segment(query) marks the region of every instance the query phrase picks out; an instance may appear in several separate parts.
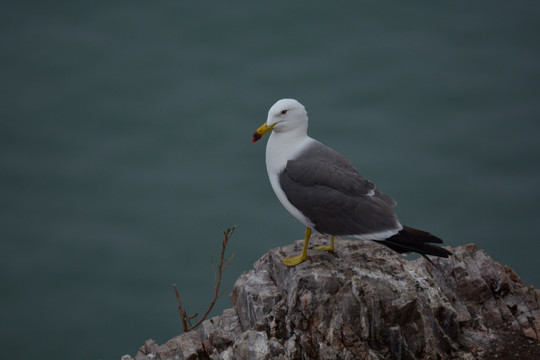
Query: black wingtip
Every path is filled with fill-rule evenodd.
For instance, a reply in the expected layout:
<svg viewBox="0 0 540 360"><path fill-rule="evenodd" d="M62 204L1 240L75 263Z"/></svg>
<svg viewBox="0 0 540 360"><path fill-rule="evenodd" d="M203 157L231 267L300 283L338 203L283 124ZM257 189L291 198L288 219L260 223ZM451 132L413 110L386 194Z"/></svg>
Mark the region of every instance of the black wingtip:
<svg viewBox="0 0 540 360"><path fill-rule="evenodd" d="M446 249L432 244L435 243L442 243L443 241L439 238L427 232L420 230L404 226L400 232L387 239L378 241L386 246L399 253L416 252L426 258L426 255L437 256L437 257L448 258L452 253Z"/></svg>

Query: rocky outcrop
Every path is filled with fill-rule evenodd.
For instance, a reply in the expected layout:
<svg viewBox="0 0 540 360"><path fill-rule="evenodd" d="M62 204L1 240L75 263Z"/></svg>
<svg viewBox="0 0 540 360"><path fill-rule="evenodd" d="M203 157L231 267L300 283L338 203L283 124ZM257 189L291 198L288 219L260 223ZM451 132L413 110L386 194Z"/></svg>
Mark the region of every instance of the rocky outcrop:
<svg viewBox="0 0 540 360"><path fill-rule="evenodd" d="M205 321L198 330L177 336L161 346L149 339L139 350L135 360L164 359L447 359L540 359L540 291L526 286L512 269L499 264L473 244L450 249L454 255L447 259L433 258L434 265L422 258L404 262L400 256L373 242L337 240L335 253L310 250L308 260L292 269L281 264L281 258L300 252L302 242L271 250L254 264L254 269L240 276L235 285L231 296L233 308L225 310L222 315ZM312 247L327 242L321 235L314 235L311 242ZM127 354L122 360L132 360Z"/></svg>

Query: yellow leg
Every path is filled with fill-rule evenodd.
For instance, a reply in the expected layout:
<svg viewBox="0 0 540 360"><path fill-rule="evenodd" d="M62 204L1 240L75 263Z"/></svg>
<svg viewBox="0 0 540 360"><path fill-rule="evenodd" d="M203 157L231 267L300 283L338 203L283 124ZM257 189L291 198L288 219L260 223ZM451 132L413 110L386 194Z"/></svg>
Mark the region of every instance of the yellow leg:
<svg viewBox="0 0 540 360"><path fill-rule="evenodd" d="M307 253L308 245L312 230L308 227L306 227L305 236L304 246L301 254L297 256L293 256L284 258L282 261L283 264L287 266L295 266L299 264L307 259Z"/></svg>
<svg viewBox="0 0 540 360"><path fill-rule="evenodd" d="M320 245L322 246L318 246L314 249L318 250L321 250L333 252L334 250L334 237L335 236L331 235L331 244L328 246Z"/></svg>

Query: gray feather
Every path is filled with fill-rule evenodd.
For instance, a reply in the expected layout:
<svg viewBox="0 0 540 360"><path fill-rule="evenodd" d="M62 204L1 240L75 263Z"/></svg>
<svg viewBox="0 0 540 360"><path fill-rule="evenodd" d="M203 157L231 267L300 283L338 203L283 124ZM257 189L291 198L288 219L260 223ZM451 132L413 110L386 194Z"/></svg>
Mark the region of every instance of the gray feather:
<svg viewBox="0 0 540 360"><path fill-rule="evenodd" d="M320 143L315 141L294 159L288 161L286 166L279 176L280 184L289 201L313 223L316 230L322 233L337 235L363 235L391 230L399 228L399 224L392 207L396 205L394 200L378 191L374 184L365 179L347 159L334 150Z"/></svg>

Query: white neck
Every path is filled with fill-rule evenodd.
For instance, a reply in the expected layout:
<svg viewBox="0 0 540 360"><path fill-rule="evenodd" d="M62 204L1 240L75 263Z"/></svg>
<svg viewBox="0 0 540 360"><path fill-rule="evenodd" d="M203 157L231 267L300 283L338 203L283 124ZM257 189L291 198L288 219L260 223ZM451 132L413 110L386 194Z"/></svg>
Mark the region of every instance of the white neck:
<svg viewBox="0 0 540 360"><path fill-rule="evenodd" d="M306 144L314 140L305 134L301 136L292 132L272 132L268 140L266 150L266 160L267 170L269 174L276 173L280 173L285 168L287 161L296 158L301 149L303 149Z"/></svg>

